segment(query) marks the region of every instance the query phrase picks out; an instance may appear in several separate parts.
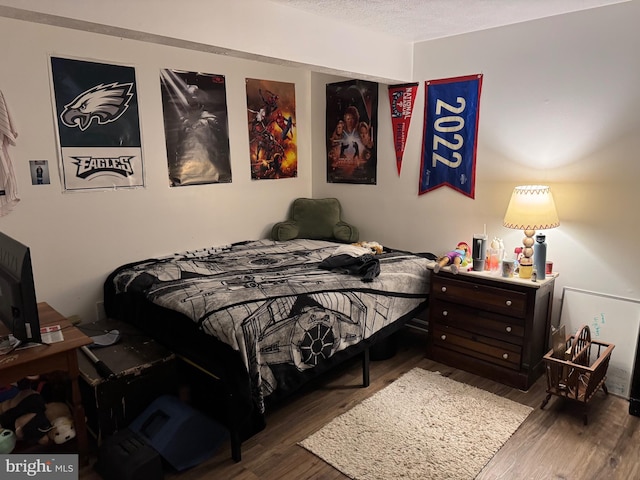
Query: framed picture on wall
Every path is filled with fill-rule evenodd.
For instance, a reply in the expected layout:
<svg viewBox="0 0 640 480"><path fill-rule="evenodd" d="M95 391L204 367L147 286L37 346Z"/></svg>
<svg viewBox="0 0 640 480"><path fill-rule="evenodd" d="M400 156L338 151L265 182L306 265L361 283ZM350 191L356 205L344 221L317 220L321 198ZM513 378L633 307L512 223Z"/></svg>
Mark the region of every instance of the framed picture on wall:
<svg viewBox="0 0 640 480"><path fill-rule="evenodd" d="M50 60L54 111L59 151L59 161L63 191L83 191L143 187L145 177L141 141L135 71L134 67L52 56Z"/></svg>

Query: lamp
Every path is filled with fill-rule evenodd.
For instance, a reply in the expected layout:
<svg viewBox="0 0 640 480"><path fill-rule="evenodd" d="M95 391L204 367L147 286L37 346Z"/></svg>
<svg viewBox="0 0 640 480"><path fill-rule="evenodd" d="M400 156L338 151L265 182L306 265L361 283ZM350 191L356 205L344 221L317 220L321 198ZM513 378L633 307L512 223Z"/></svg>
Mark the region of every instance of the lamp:
<svg viewBox="0 0 640 480"><path fill-rule="evenodd" d="M554 228L560 224L550 187L538 185L515 186L502 224L508 228L524 230L525 236L523 240L524 249L523 253L524 257L520 260L520 278L531 278L533 248L535 231Z"/></svg>

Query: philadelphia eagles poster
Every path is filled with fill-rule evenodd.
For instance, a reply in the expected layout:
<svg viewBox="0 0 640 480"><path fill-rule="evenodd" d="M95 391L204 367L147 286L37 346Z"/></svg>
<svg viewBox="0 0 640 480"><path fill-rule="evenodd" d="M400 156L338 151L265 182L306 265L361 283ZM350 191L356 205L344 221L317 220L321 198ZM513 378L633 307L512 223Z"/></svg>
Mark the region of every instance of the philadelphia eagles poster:
<svg viewBox="0 0 640 480"><path fill-rule="evenodd" d="M144 187L144 174L135 72L133 67L51 56L51 75L56 129L58 133L60 173L64 191L86 191L98 189Z"/></svg>

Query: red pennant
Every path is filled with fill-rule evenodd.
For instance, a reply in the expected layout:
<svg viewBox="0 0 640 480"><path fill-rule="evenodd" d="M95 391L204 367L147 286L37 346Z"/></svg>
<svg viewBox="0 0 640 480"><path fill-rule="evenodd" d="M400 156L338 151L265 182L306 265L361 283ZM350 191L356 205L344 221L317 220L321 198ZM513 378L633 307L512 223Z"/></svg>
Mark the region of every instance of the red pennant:
<svg viewBox="0 0 640 480"><path fill-rule="evenodd" d="M412 84L392 85L388 87L391 113L392 129L394 137L394 142L398 175L400 175L402 161L406 143L407 136L418 86L418 83L410 83Z"/></svg>

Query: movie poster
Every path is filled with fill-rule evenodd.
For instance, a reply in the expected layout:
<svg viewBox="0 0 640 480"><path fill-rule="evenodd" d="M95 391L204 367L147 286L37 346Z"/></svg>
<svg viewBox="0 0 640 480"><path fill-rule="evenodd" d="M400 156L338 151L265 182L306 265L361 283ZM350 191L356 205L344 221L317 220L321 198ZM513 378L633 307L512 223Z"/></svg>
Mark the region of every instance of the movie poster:
<svg viewBox="0 0 640 480"><path fill-rule="evenodd" d="M246 86L251 174L251 179L276 179L297 177L297 141L295 95L295 85L291 83L252 79L246 79Z"/></svg>
<svg viewBox="0 0 640 480"><path fill-rule="evenodd" d="M83 191L138 187L144 187L144 175L135 73L134 67L57 57L51 57L52 88L60 155L60 167L63 191Z"/></svg>
<svg viewBox="0 0 640 480"><path fill-rule="evenodd" d="M171 187L218 183L228 183L232 182L225 77L221 75L162 69L160 74L169 180Z"/></svg>
<svg viewBox="0 0 640 480"><path fill-rule="evenodd" d="M377 184L377 121L378 99L378 83L359 80L350 80L345 82L326 84L326 127L327 149L327 183Z"/></svg>

